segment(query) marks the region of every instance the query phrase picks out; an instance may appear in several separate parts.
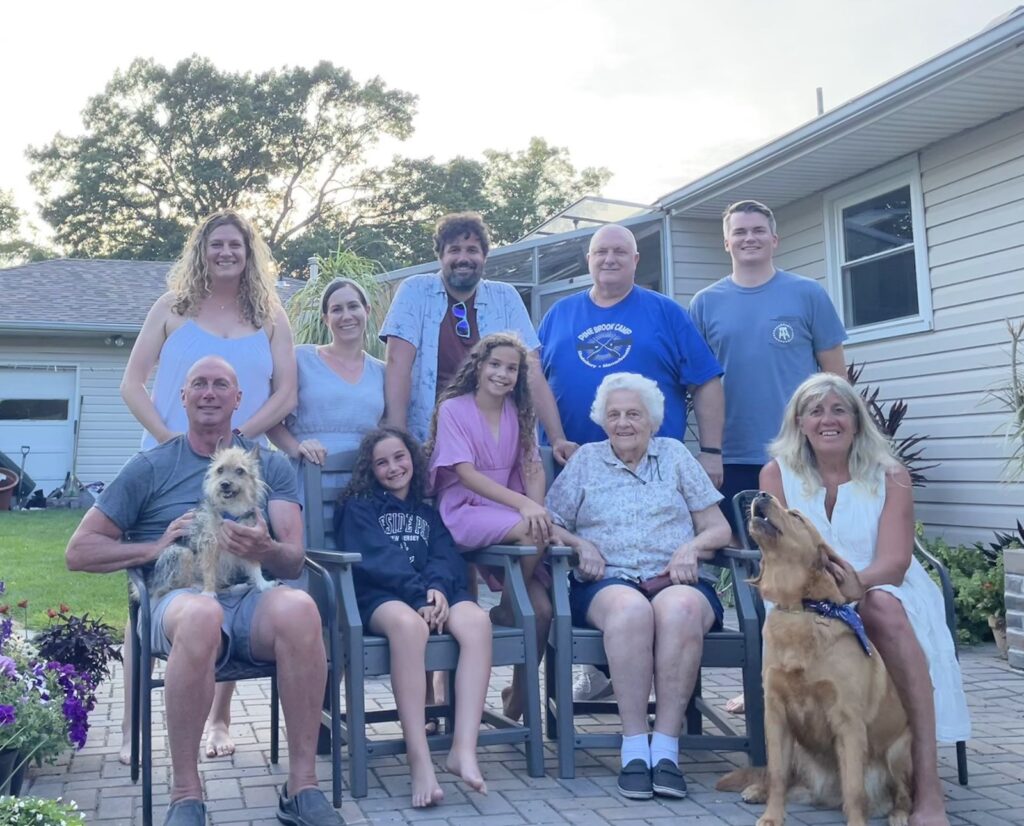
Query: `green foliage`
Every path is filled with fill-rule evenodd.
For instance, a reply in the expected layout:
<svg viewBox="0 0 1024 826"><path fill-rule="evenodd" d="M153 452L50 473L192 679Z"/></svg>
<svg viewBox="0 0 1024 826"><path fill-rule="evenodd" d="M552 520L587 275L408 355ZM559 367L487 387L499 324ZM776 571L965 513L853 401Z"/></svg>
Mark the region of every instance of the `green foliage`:
<svg viewBox="0 0 1024 826"><path fill-rule="evenodd" d="M959 640L965 644L973 644L992 637L987 618L1005 616L1005 576L1003 550L1009 547L1024 547L1024 527L1017 523L1018 535L996 533L996 542L987 546L979 542L969 546L962 545L950 546L941 539L928 540L923 536L922 525L917 525L918 536L929 551L945 565L949 572L954 591Z"/></svg>
<svg viewBox="0 0 1024 826"><path fill-rule="evenodd" d="M43 196L42 216L54 227L57 240L74 256L168 259L179 254L188 231L202 217L218 209L237 208L252 216L273 250L318 221L339 195L362 186L366 152L385 134L403 139L411 135L415 96L388 88L378 77L358 84L347 70L323 61L311 69L295 67L255 74L224 72L205 59L194 55L169 69L150 60L136 59L126 71L117 71L103 92L90 100L83 113L84 133L79 137L56 136L49 145L28 150L35 167L31 179Z"/></svg>
<svg viewBox="0 0 1024 826"><path fill-rule="evenodd" d="M876 425L890 440L893 452L907 470L911 478L913 486L923 487L927 481L924 471L937 467L936 463L927 464L922 456L923 450L919 445L926 440L928 436L916 435L898 437L897 433L907 412L908 406L904 400L899 399L890 403L887 409L877 400L881 389L863 385L860 392ZM851 362L847 369L847 377L851 385L857 384L865 366Z"/></svg>
<svg viewBox="0 0 1024 826"><path fill-rule="evenodd" d="M84 826L86 821L75 802L65 803L59 798L55 800L36 797L8 797L0 797L0 824L8 826Z"/></svg>
<svg viewBox="0 0 1024 826"><path fill-rule="evenodd" d="M126 577L123 573L99 575L68 571L63 556L70 536L81 521L84 512L65 509L47 509L35 511L0 512L0 568L11 592L29 600L28 623L31 628L43 628L48 622L47 609L65 602L114 626L117 637L123 632L128 612Z"/></svg>
<svg viewBox="0 0 1024 826"><path fill-rule="evenodd" d="M605 168L577 170L571 163L567 148L551 146L540 137L532 138L526 150L514 152L484 151L484 161L458 157L446 162L435 162L433 158L417 159L394 157L390 166L368 173L362 193L349 205L326 210L319 224L283 246L279 259L285 272L303 271L306 259L338 245L378 262L387 271L434 259L432 235L436 221L447 213L471 210L482 214L492 230L492 245L512 243L554 214L585 195L597 194L612 174Z"/></svg>
<svg viewBox="0 0 1024 826"><path fill-rule="evenodd" d="M370 311L367 322L365 350L373 355L383 359L383 345L377 335L390 302L390 291L387 285L376 278L381 269L376 262L339 247L328 257L317 257L318 272L316 279L311 280L289 300L287 310L296 344L325 344L331 341L330 333L322 321L321 298L324 289L335 277L346 277L358 283L365 289L370 305Z"/></svg>
<svg viewBox="0 0 1024 826"><path fill-rule="evenodd" d="M486 214L496 244L509 243L523 236L557 212L584 195L597 194L612 176L606 168L588 168L577 171L570 161L567 148L550 146L543 138L532 137L526 150L513 153L488 150L484 152L487 163L485 192L491 205Z"/></svg>
<svg viewBox="0 0 1024 826"><path fill-rule="evenodd" d="M39 260L55 256L54 252L23 237L21 230L22 213L16 206L11 193L0 190L0 267L12 266L26 262Z"/></svg>

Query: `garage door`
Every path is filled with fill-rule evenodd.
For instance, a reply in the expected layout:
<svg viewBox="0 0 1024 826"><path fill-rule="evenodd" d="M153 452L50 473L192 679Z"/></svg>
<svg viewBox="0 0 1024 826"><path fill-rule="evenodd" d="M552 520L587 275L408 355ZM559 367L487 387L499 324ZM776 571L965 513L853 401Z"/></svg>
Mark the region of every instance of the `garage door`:
<svg viewBox="0 0 1024 826"><path fill-rule="evenodd" d="M46 494L62 484L72 464L76 403L77 368L0 367L0 450L20 466L23 445L30 449L25 464L25 471Z"/></svg>

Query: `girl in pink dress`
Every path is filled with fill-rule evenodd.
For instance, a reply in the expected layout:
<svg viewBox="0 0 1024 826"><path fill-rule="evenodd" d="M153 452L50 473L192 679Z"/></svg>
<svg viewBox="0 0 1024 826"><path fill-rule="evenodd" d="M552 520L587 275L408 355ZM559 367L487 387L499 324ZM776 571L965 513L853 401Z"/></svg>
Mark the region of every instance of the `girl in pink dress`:
<svg viewBox="0 0 1024 826"><path fill-rule="evenodd" d="M543 652L551 617L551 606L545 583L534 576L537 566L552 535L553 523L543 504L546 483L537 448L534 412L527 381L527 349L515 334L501 333L484 337L470 351L448 388L442 392L431 426L427 449L430 455L430 481L441 516L459 547L468 551L499 543L536 545L537 553L522 560L522 569L537 620L538 647ZM525 696L525 673L517 666L511 686L502 691L505 715L516 720L522 715ZM494 625L511 625L513 616L507 593L503 595L500 604L490 612Z"/></svg>

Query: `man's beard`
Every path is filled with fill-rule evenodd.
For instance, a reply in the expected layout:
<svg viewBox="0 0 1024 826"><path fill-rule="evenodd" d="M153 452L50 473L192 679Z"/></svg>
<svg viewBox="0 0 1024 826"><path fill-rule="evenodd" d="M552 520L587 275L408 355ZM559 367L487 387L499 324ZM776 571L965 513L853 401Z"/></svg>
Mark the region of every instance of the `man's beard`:
<svg viewBox="0 0 1024 826"><path fill-rule="evenodd" d="M475 269L459 271L453 269L447 272L443 272L443 277L446 284L449 288L461 292L466 292L472 290L480 282L482 275L482 268L473 268Z"/></svg>

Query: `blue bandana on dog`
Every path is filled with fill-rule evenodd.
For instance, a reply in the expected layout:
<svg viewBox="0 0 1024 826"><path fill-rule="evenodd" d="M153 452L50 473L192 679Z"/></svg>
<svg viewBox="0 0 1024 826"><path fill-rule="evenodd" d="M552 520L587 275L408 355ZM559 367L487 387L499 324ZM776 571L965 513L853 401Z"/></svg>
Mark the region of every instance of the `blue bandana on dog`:
<svg viewBox="0 0 1024 826"><path fill-rule="evenodd" d="M816 601L812 600L804 600L803 605L805 610L816 613L824 617L840 620L846 624L854 631L861 646L867 656L871 656L870 647L862 619L852 605L846 604L841 605L827 600Z"/></svg>

